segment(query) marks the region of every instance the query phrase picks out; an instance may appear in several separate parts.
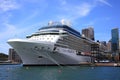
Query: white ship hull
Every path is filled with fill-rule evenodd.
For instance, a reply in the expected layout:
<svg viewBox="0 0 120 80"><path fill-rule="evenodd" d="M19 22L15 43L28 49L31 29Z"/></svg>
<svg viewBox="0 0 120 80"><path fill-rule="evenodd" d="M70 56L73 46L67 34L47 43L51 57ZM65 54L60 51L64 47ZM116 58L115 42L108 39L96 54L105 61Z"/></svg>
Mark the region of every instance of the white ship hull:
<svg viewBox="0 0 120 80"><path fill-rule="evenodd" d="M76 55L76 51L71 49L66 48L56 47L55 51L54 48L54 43L51 42L51 43L39 41L25 40L16 39L14 40L9 40L8 42L16 51L21 58L23 62L23 65L78 65L85 62L91 62L91 57L88 56Z"/></svg>

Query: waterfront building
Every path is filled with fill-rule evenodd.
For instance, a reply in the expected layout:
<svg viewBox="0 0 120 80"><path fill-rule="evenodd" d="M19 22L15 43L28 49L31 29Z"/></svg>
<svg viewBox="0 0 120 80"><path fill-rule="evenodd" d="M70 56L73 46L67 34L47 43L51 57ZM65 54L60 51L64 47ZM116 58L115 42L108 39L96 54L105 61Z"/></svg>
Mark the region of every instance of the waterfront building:
<svg viewBox="0 0 120 80"><path fill-rule="evenodd" d="M101 41L100 43L104 45L105 46L107 46L106 41Z"/></svg>
<svg viewBox="0 0 120 80"><path fill-rule="evenodd" d="M119 39L119 55L120 53L120 37Z"/></svg>
<svg viewBox="0 0 120 80"><path fill-rule="evenodd" d="M14 49L10 48L9 51L9 55L8 59L14 63L22 63L22 60L21 59Z"/></svg>
<svg viewBox="0 0 120 80"><path fill-rule="evenodd" d="M91 27L87 27L89 28L82 29L82 34L86 37L92 40L96 40L94 38L94 29Z"/></svg>
<svg viewBox="0 0 120 80"><path fill-rule="evenodd" d="M92 60L90 60L94 62L95 60L99 62L99 60L103 59L103 54L104 56L107 50L107 46L106 46L102 43L98 41L93 44L91 44L91 52Z"/></svg>
<svg viewBox="0 0 120 80"><path fill-rule="evenodd" d="M103 54L106 52L107 52L107 46L100 42L99 45L100 49L100 53Z"/></svg>
<svg viewBox="0 0 120 80"><path fill-rule="evenodd" d="M112 40L108 41L107 46L107 51L110 52L111 52L111 41Z"/></svg>
<svg viewBox="0 0 120 80"><path fill-rule="evenodd" d="M93 43L95 44L91 44L91 53L94 57L95 56L100 53L99 46L99 44L97 43Z"/></svg>
<svg viewBox="0 0 120 80"><path fill-rule="evenodd" d="M117 28L115 28L111 30L111 37L112 35L111 43L111 47L112 53L118 53L119 49L119 29Z"/></svg>

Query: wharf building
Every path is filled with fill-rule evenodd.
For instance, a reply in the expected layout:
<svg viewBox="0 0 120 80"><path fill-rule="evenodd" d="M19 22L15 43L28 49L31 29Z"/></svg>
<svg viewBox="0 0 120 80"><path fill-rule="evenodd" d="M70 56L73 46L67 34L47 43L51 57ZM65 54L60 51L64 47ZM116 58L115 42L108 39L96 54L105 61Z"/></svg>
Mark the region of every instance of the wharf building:
<svg viewBox="0 0 120 80"><path fill-rule="evenodd" d="M105 56L104 52L105 54L107 50L107 46L100 42L96 42L93 44L91 44L91 52L92 60L90 61L94 62L95 60L99 62L99 60L101 60L103 56L104 54Z"/></svg>
<svg viewBox="0 0 120 80"><path fill-rule="evenodd" d="M22 63L22 60L21 59L17 53L14 49L10 48L9 50L9 54L8 59L9 60L13 63Z"/></svg>
<svg viewBox="0 0 120 80"><path fill-rule="evenodd" d="M104 54L107 50L107 46L106 41L101 41L101 43L98 39L96 43L95 41L95 43L91 45L92 50L98 50L97 53L99 52L99 54Z"/></svg>
<svg viewBox="0 0 120 80"><path fill-rule="evenodd" d="M104 46L108 46L107 45L106 41L101 41L100 43L104 45Z"/></svg>
<svg viewBox="0 0 120 80"><path fill-rule="evenodd" d="M83 29L82 30L82 35L83 35L88 38L92 40L95 40L94 35L94 28L90 27Z"/></svg>
<svg viewBox="0 0 120 80"><path fill-rule="evenodd" d="M111 52L111 41L110 39L106 45L107 45L107 50L110 54Z"/></svg>

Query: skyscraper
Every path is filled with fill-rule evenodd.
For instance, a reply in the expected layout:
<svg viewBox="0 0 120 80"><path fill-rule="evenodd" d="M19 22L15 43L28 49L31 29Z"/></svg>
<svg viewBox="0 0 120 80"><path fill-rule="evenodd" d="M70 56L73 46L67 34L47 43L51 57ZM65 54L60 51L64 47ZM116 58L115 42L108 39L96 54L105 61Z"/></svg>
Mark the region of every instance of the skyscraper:
<svg viewBox="0 0 120 80"><path fill-rule="evenodd" d="M119 54L120 52L120 37L119 39Z"/></svg>
<svg viewBox="0 0 120 80"><path fill-rule="evenodd" d="M82 34L86 37L92 40L94 40L94 29L91 27L83 29L82 30Z"/></svg>
<svg viewBox="0 0 120 80"><path fill-rule="evenodd" d="M111 49L113 53L117 53L119 50L119 29L117 28L115 28L111 30L112 39L111 40L111 48L113 49Z"/></svg>

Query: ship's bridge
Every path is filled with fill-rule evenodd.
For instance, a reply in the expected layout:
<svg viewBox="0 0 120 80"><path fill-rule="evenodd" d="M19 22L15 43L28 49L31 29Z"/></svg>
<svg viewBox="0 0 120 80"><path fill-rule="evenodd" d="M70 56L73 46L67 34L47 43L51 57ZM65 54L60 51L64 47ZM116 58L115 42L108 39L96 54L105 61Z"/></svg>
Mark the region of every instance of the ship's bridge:
<svg viewBox="0 0 120 80"><path fill-rule="evenodd" d="M49 25L44 27L43 27L39 29L40 32L44 31L49 32L47 31L56 32L63 32L61 31L66 32L72 34L78 37L81 37L81 34L77 31L70 27L66 25L51 25L53 26Z"/></svg>

